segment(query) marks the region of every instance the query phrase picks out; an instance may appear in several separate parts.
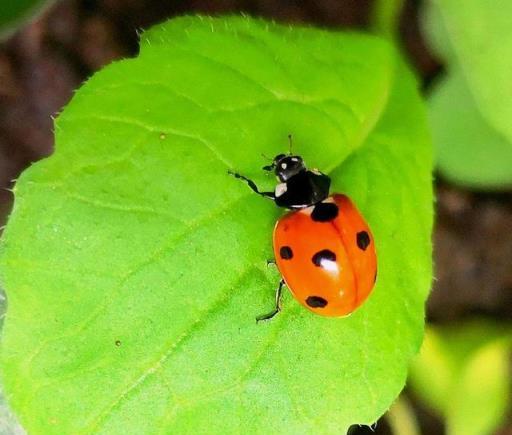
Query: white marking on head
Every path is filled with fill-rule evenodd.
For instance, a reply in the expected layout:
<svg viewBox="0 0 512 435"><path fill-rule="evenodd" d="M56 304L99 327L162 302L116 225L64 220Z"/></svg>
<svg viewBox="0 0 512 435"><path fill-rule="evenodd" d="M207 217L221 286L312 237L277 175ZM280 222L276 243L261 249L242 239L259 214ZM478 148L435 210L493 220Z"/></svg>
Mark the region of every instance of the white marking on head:
<svg viewBox="0 0 512 435"><path fill-rule="evenodd" d="M287 164L286 163L282 163L281 166L282 169L286 169L287 168Z"/></svg>
<svg viewBox="0 0 512 435"><path fill-rule="evenodd" d="M287 184L285 183L281 183L277 185L275 189L275 196L278 197L279 197L284 194L287 190Z"/></svg>
<svg viewBox="0 0 512 435"><path fill-rule="evenodd" d="M314 206L308 206L310 207L301 208L299 212L307 215L311 215L312 212L314 208Z"/></svg>

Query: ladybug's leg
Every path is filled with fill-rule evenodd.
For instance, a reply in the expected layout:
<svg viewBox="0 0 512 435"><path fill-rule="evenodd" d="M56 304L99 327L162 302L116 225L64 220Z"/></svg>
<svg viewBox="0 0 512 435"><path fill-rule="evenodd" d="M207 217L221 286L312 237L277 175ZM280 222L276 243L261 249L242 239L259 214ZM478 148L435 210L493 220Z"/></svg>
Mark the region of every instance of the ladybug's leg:
<svg viewBox="0 0 512 435"><path fill-rule="evenodd" d="M284 280L282 279L281 279L275 295L275 309L269 313L264 315L257 316L256 319L257 322L268 320L272 319L275 315L281 311L281 310L282 289L285 284Z"/></svg>
<svg viewBox="0 0 512 435"><path fill-rule="evenodd" d="M269 259L266 261L267 267L271 265L274 266L276 265L276 263L275 259Z"/></svg>
<svg viewBox="0 0 512 435"><path fill-rule="evenodd" d="M256 193L266 198L273 200L275 200L275 196L274 192L261 192L253 181L246 177L240 174L228 170L228 174L232 175L236 178L240 179L246 182L251 189Z"/></svg>

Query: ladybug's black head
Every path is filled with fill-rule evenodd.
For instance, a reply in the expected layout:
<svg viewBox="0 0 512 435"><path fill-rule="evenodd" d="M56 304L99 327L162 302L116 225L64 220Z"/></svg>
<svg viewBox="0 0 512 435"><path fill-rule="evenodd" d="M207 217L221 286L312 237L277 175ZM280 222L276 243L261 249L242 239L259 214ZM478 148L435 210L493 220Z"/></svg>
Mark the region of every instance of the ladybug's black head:
<svg viewBox="0 0 512 435"><path fill-rule="evenodd" d="M291 155L279 154L273 160L272 164L263 168L265 170L270 171L274 170L275 174L281 182L285 182L295 175L301 172L307 170L303 160L300 156L295 155Z"/></svg>

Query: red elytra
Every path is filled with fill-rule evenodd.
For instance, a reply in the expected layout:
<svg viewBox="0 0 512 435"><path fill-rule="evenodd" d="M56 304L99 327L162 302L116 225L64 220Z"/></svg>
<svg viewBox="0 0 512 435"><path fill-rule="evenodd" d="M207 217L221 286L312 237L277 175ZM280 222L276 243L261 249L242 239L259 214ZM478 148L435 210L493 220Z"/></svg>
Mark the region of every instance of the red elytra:
<svg viewBox="0 0 512 435"><path fill-rule="evenodd" d="M330 215L320 216L320 220L315 220L315 207L318 212L319 204L288 213L276 222L273 237L273 244L277 266L287 286L296 299L304 306L315 313L325 316L344 316L350 314L366 300L374 286L377 269L377 259L372 233L358 210L347 196L336 193L320 203L320 207L324 207ZM328 208L322 204L333 204Z"/></svg>

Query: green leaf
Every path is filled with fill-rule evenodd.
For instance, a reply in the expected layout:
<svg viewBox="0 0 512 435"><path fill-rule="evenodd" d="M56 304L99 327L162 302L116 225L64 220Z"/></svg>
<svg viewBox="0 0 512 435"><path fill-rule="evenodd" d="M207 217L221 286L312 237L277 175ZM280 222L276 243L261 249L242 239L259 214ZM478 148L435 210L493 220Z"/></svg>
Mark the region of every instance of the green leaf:
<svg viewBox="0 0 512 435"><path fill-rule="evenodd" d="M402 388L409 363L422 341L425 300L430 289L432 204L431 152L424 111L415 83L389 43L375 37L300 27L291 28L253 19L188 17L175 19L144 33L139 57L112 64L86 83L56 122L56 154L26 170L15 186L16 203L4 237L0 262L9 303L1 351L1 368L8 398L30 434L138 433L341 433L354 423L371 424L386 410ZM332 175L334 191L349 193L373 229L379 258L379 278L371 298L350 317L333 319L311 314L286 293L283 312L270 322L256 325L255 316L271 309L278 273L265 265L272 256L271 235L275 221L283 212L226 173L230 167L251 177L266 190L276 183L262 172L263 154L273 156L287 149L287 133L293 133L295 150L311 165Z"/></svg>
<svg viewBox="0 0 512 435"><path fill-rule="evenodd" d="M453 328L438 329L432 328L427 333L420 355L413 364L410 375L410 385L418 396L445 418L448 435L486 435L494 432L502 422L510 402L509 358L512 332L510 328L481 322L475 322Z"/></svg>
<svg viewBox="0 0 512 435"><path fill-rule="evenodd" d="M5 435L22 435L23 431L6 402L3 392L3 388L0 386L0 434ZM0 287L0 331L2 328L6 310L6 300L4 291Z"/></svg>
<svg viewBox="0 0 512 435"><path fill-rule="evenodd" d="M399 23L402 10L403 10L404 0L376 0L373 4L370 18L371 22L370 26L373 32L394 41L399 45Z"/></svg>
<svg viewBox="0 0 512 435"><path fill-rule="evenodd" d="M499 187L505 184L512 185L512 145L507 139L489 126L482 117L472 96L462 76L454 72L444 79L434 90L429 101L430 117L434 142L437 148L437 156L438 166L445 176L454 182L468 185L475 188Z"/></svg>
<svg viewBox="0 0 512 435"><path fill-rule="evenodd" d="M504 188L512 185L512 167L510 163L512 151L512 90L508 73L512 70L512 28L510 20L512 13L512 3L507 0L488 2L481 0L469 0L463 3L453 0L430 0L423 14L424 28L432 46L448 64L448 78L434 90L431 108L432 126L435 132L434 143L440 151L438 161L440 169L447 177L474 187Z"/></svg>
<svg viewBox="0 0 512 435"><path fill-rule="evenodd" d="M466 0L463 5L458 0L431 0L431 5L438 10L437 16L440 21L436 28L444 28L443 36L447 38L445 42L453 56L448 62L455 62L460 68L461 72L468 83L480 111L489 124L512 141L512 91L509 73L512 69L512 28L510 18L512 14L512 3L507 0L498 0L491 2L484 0Z"/></svg>
<svg viewBox="0 0 512 435"><path fill-rule="evenodd" d="M448 34L448 30L444 25L439 4L436 0L428 0L421 3L420 10L420 22L419 22L422 32L427 39L427 42L431 51L437 56L446 62L455 62L455 55L452 47L450 44L450 35Z"/></svg>
<svg viewBox="0 0 512 435"><path fill-rule="evenodd" d="M33 16L34 15L46 6L50 5L54 0L2 0L0 3L0 36L3 36L15 30L15 26L21 21Z"/></svg>

